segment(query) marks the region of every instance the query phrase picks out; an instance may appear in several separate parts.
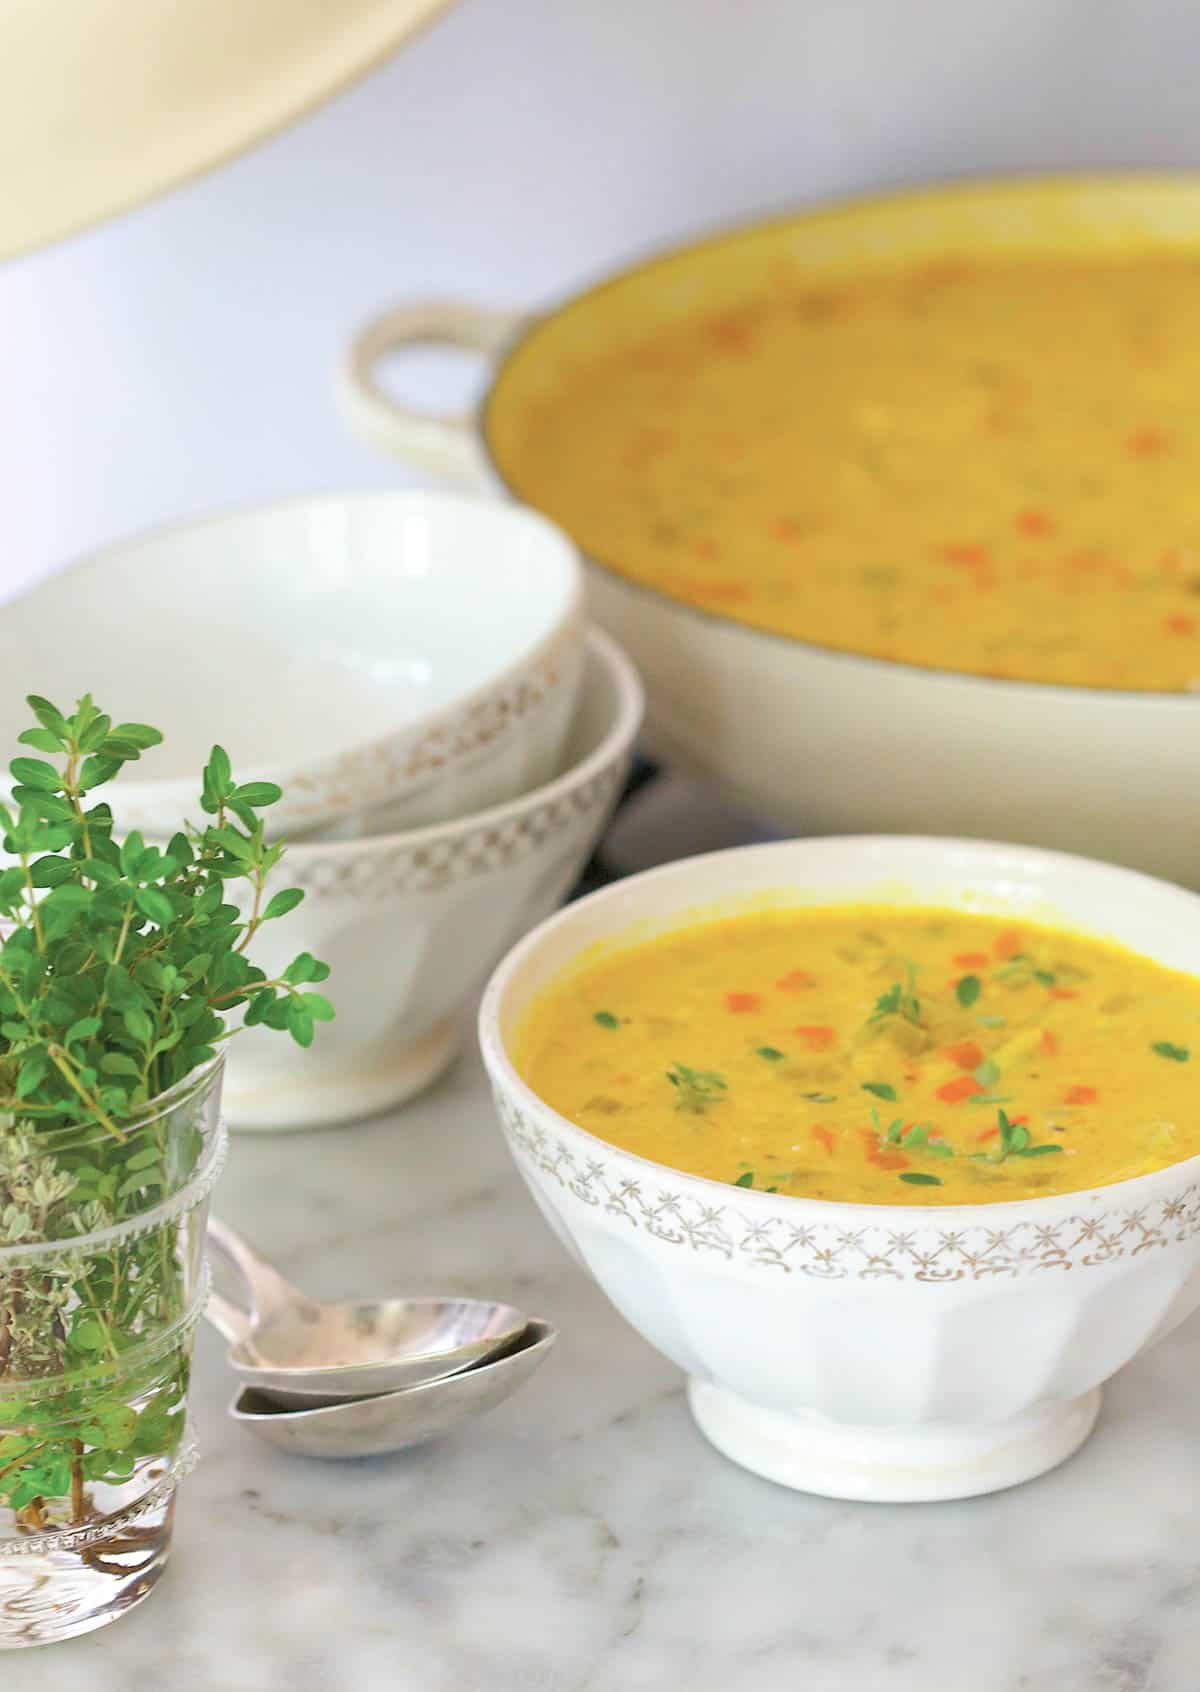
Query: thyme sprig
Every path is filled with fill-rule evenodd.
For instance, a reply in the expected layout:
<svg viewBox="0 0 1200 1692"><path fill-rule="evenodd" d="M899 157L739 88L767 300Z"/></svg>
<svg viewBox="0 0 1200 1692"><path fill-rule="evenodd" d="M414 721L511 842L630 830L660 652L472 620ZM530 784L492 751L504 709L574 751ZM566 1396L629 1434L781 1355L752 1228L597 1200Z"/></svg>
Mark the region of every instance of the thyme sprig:
<svg viewBox="0 0 1200 1692"><path fill-rule="evenodd" d="M335 1012L327 999L309 989L328 975L328 966L304 951L271 978L248 955L259 929L293 911L304 895L294 888L265 893L284 848L267 842L262 815L282 794L272 782L237 783L225 750L215 746L202 776L202 826L183 828L163 847L136 833L114 839L112 811L96 793L163 738L148 724L114 722L86 694L69 715L41 696L28 699L37 722L18 738L40 755L13 759L11 805L0 805L0 838L7 861L0 878L0 1245L62 1242L62 1253L0 1270L0 1496L26 1529L62 1519L58 1499L73 1523L89 1519L92 1484L120 1485L146 1460L168 1458L180 1439L190 1351L184 1339L132 1372L121 1359L148 1336L177 1330L186 1293L175 1220L91 1254L84 1237L141 1214L188 1179L201 1144L198 1128L142 1125L138 1113L209 1060L233 1033L230 1016L288 1033L302 1047ZM247 916L226 895L235 883L245 883Z"/></svg>

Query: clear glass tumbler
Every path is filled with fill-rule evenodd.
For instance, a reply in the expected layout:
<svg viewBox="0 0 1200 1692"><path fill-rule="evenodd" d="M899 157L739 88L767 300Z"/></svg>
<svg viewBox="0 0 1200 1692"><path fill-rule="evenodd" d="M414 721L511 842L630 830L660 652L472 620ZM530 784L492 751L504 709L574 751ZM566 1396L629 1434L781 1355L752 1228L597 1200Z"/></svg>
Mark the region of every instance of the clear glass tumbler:
<svg viewBox="0 0 1200 1692"><path fill-rule="evenodd" d="M0 1648L41 1644L83 1633L115 1619L154 1590L170 1549L176 1486L195 1458L185 1409L193 1336L207 1294L204 1243L209 1199L226 1151L219 1109L223 1062L219 1056L151 1103L114 1136L93 1128L45 1130L19 1119L0 1119Z"/></svg>

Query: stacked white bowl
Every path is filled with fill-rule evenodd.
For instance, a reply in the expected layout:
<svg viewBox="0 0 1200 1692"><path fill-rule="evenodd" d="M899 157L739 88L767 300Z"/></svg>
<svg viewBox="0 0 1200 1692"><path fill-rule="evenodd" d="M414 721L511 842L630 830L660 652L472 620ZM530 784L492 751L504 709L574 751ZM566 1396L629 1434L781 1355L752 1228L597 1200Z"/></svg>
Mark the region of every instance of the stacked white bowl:
<svg viewBox="0 0 1200 1692"><path fill-rule="evenodd" d="M443 1071L456 1052L461 1008L516 937L555 908L586 861L619 793L643 711L640 681L616 645L584 627L580 562L570 542L546 519L513 505L439 493L389 491L315 497L252 508L157 532L84 560L8 608L0 632L0 732L11 746L28 719L23 696L33 691L70 704L86 690L119 719L153 722L166 742L123 772L110 793L117 829L165 840L187 819L200 825L199 775L214 741L228 749L238 781L276 781L285 797L267 813L270 832L290 845L269 886L301 886L307 897L291 916L258 931L255 956L269 970L307 949L333 966L327 992L338 1012L307 1050L250 1029L232 1043L225 1100L234 1128L296 1128L353 1119L407 1099Z"/></svg>

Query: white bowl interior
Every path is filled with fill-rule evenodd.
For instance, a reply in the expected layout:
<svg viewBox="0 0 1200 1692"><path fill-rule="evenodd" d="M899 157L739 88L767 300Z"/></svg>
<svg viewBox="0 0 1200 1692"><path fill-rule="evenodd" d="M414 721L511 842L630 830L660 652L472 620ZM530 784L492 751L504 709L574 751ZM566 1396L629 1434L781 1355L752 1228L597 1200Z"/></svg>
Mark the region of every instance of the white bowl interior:
<svg viewBox="0 0 1200 1692"><path fill-rule="evenodd" d="M548 521L514 506L454 495L388 492L307 499L226 515L117 546L61 574L5 608L0 623L0 743L11 745L32 720L23 699L35 690L67 708L86 690L121 719L150 722L164 731L166 743L122 775L122 785L187 779L196 783L214 739L227 747L240 776L279 765L304 765L396 732L472 693L523 660L569 616L579 594L578 562L570 544Z"/></svg>
<svg viewBox="0 0 1200 1692"><path fill-rule="evenodd" d="M359 821L351 831L334 826L288 844L288 854L278 877L283 886L302 866L356 860L372 853L392 854L401 849L431 848L463 834L475 834L530 812L587 776L580 766L600 754L621 728L621 718L629 711L641 712L641 690L630 700L627 659L608 635L591 628L584 641L584 668L567 739L554 779L502 804L426 827L399 831L375 831Z"/></svg>

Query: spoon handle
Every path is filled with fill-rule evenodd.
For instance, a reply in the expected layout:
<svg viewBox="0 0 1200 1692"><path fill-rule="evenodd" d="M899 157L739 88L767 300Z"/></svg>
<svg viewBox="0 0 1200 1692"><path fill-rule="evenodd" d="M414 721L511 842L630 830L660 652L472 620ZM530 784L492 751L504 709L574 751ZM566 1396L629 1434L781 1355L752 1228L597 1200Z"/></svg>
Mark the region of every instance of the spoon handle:
<svg viewBox="0 0 1200 1692"><path fill-rule="evenodd" d="M213 1328L232 1345L239 1345L249 1338L254 1326L251 1316L215 1290L210 1290L203 1315Z"/></svg>
<svg viewBox="0 0 1200 1692"><path fill-rule="evenodd" d="M210 1214L207 1227L207 1241L210 1248L232 1265L245 1282L248 1294L249 1314L245 1313L218 1295L210 1299L208 1307L217 1326L216 1310L220 1310L227 1320L231 1315L239 1328L238 1339L254 1325L295 1304L309 1302L276 1269L228 1225Z"/></svg>

